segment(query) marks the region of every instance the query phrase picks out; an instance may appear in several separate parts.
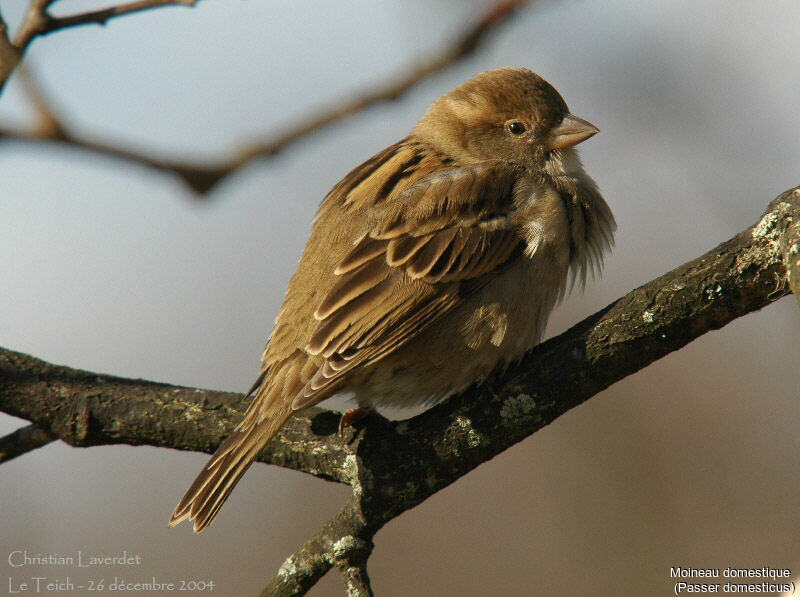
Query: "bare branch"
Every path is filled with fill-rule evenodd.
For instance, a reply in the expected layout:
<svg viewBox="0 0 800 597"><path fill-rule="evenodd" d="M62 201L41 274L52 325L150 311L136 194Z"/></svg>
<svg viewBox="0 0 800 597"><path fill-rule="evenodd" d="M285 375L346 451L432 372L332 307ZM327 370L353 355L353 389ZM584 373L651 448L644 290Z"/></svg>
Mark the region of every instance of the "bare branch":
<svg viewBox="0 0 800 597"><path fill-rule="evenodd" d="M27 453L52 442L56 439L48 433L35 425L28 425L0 438L0 464L7 462L23 454Z"/></svg>
<svg viewBox="0 0 800 597"><path fill-rule="evenodd" d="M270 139L244 147L231 157L214 163L191 162L152 158L152 152L141 152L103 143L89 137L65 132L68 127L61 121L53 134L19 131L9 127L0 127L0 139L39 143L44 142L57 143L138 164L179 176L188 187L200 196L208 193L221 181L256 159L274 156L294 144L333 124L344 120L378 103L397 100L426 78L473 54L492 32L508 21L517 10L528 2L524 0L506 0L494 6L439 54L430 58L388 84L343 102L331 110L301 119L301 123ZM51 23L66 20L41 17L43 12L37 14L30 27L50 32Z"/></svg>
<svg viewBox="0 0 800 597"><path fill-rule="evenodd" d="M30 356L0 348L0 410L36 423L49 434L74 446L90 446L115 444L148 445L212 453L242 416L248 404L241 394L196 389L98 374L50 364ZM310 409L294 419L260 455L259 459L346 484L350 478L337 435L338 413L316 409Z"/></svg>
<svg viewBox="0 0 800 597"><path fill-rule="evenodd" d="M248 162L252 158L275 155L291 144L334 123L345 119L377 103L397 100L424 80L474 53L487 38L489 34L507 21L527 1L503 1L494 6L480 19L456 39L454 43L435 56L411 69L404 75L384 86L362 94L317 117L302 120L303 124L291 128L286 132L243 152Z"/></svg>
<svg viewBox="0 0 800 597"><path fill-rule="evenodd" d="M352 459L354 499L352 506L360 516L349 515L360 522L361 537L372 537L385 523L424 500L484 462L548 424L564 413L612 384L703 335L788 294L787 266L778 247L790 226L800 219L800 187L779 196L756 224L706 254L642 286L562 334L537 347L522 362L488 384L496 393L476 387L404 423L372 422L354 442L357 455ZM296 576L288 579L286 563L263 594L301 594L308 589L280 593L275 586L299 586L291 583L320 575L321 568L312 564L326 559L317 540L313 558L308 558L309 543L288 559ZM325 528L343 518L341 512Z"/></svg>
<svg viewBox="0 0 800 597"><path fill-rule="evenodd" d="M542 344L486 387L475 387L407 421L391 422L377 416L367 419L366 426L340 439L336 433L338 413L316 409L301 412L260 455L261 460L352 485L353 495L343 510L287 560L265 591L276 595L302 594L334 565L342 571L349 588L369 591L365 565L375 534L384 524L612 384L699 337L789 294L789 266L797 260L796 225L800 218L800 191L798 187L779 196L757 223L711 251L633 291L561 335ZM243 396L112 377L50 365L32 357L0 349L0 410L31 420L47 432L74 445L143 444L212 451L242 415Z"/></svg>
<svg viewBox="0 0 800 597"><path fill-rule="evenodd" d="M781 249L788 229L800 218L800 188L776 198L758 223L703 256L639 288L565 333L539 346L519 364L491 384L496 394L477 387L406 422L392 423L378 417L345 443L335 436L335 414L317 409L294 420L262 456L274 463L351 483L354 499L314 537L287 560L266 591L278 595L303 593L333 566L339 567L352 590L369 591L364 565L374 534L387 522L611 384L690 342L700 335L788 294L787 269ZM210 452L242 411L241 396L91 374L50 365L6 350L0 360L0 409L35 421L52 433L78 446L106 443L144 443L184 448L193 445Z"/></svg>
<svg viewBox="0 0 800 597"><path fill-rule="evenodd" d="M17 49L13 44L8 35L8 27L4 20L0 16L0 92L2 91L3 85L18 64L20 59L20 55Z"/></svg>
<svg viewBox="0 0 800 597"><path fill-rule="evenodd" d="M48 17L44 30L38 35L45 35L66 28L90 24L103 25L111 19L133 13L171 5L195 6L198 0L139 0L94 11L89 11L63 17Z"/></svg>
<svg viewBox="0 0 800 597"><path fill-rule="evenodd" d="M55 104L45 93L25 65L24 63L18 66L17 75L29 99L32 106L36 111L38 118L37 129L32 133L38 137L56 139L64 139L67 134L55 109Z"/></svg>
<svg viewBox="0 0 800 597"><path fill-rule="evenodd" d="M371 597L374 595L366 567L366 558L371 552L371 547L365 558L363 563L356 565L345 565L339 567L348 597Z"/></svg>
<svg viewBox="0 0 800 597"><path fill-rule="evenodd" d="M112 18L165 6L175 5L194 6L198 0L140 0L96 10L60 17L52 17L47 10L55 0L31 0L19 29L12 42L9 40L4 22L0 21L0 93L27 49L35 38L57 31L81 25L92 24L103 25Z"/></svg>
<svg viewBox="0 0 800 597"><path fill-rule="evenodd" d="M295 553L286 559L275 576L261 594L264 597L277 597L304 594L335 565L340 570L349 596L371 596L372 592L366 570L367 560L374 546L372 540L378 528L372 528L367 524L360 507L360 493L357 489L354 494L337 515L324 525L322 529L310 539Z"/></svg>

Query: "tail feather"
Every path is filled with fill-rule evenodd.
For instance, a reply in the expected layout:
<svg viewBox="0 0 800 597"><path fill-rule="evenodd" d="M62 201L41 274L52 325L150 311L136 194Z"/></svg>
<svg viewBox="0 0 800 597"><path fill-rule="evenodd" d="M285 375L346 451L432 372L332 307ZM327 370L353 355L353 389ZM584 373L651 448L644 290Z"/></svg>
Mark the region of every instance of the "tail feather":
<svg viewBox="0 0 800 597"><path fill-rule="evenodd" d="M258 453L283 425L293 412L290 403L277 399L267 406L267 412L260 416L258 422L242 430L241 425L223 442L208 463L199 474L173 512L169 522L170 528L185 520L194 520L194 532L200 532L212 522L236 484L252 463ZM259 402L268 398L259 392L253 402L252 409Z"/></svg>
<svg viewBox="0 0 800 597"><path fill-rule="evenodd" d="M261 447L257 444L250 449L241 454L234 452L235 461L231 463L226 462L224 466L219 469L220 473L207 485L200 491L190 510L190 518L195 520L194 526L197 533L208 525L215 517L238 481L249 468Z"/></svg>

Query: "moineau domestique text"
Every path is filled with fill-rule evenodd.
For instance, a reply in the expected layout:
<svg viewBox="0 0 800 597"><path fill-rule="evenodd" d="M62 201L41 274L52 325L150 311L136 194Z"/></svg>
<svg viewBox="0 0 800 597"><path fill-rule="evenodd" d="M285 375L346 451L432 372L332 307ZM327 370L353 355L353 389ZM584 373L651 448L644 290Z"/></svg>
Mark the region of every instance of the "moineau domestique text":
<svg viewBox="0 0 800 597"><path fill-rule="evenodd" d="M791 573L791 569L775 569L767 567L755 568L735 568L729 567L722 570L718 568L712 568L670 567L670 578L718 578L721 576L724 578L768 578L773 579L790 577Z"/></svg>
<svg viewBox="0 0 800 597"><path fill-rule="evenodd" d="M89 567L113 565L140 565L142 562L140 554L130 554L126 551L114 556L106 555L88 555L79 550L76 556L65 556L58 554L31 554L25 550L16 550L9 553L8 560L8 565L15 568L24 566L45 565Z"/></svg>

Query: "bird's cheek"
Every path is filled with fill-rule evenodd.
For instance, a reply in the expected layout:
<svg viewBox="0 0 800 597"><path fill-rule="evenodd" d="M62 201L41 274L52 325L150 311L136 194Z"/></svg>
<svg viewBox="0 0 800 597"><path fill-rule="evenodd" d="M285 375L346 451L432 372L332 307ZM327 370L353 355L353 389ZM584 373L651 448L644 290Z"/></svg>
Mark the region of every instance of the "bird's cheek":
<svg viewBox="0 0 800 597"><path fill-rule="evenodd" d="M533 141L529 141L517 148L516 162L520 164L534 169L543 167L545 157L545 153L540 143Z"/></svg>

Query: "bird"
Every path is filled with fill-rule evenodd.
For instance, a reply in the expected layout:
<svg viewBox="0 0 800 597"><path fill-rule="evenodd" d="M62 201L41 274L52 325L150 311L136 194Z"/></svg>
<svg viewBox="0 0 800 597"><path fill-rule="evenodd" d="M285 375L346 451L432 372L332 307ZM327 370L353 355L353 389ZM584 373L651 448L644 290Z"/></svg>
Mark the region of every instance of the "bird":
<svg viewBox="0 0 800 597"><path fill-rule="evenodd" d="M341 392L353 397L358 407L344 413L342 427L382 406L405 407L433 405L484 380L495 370L518 360L539 342L551 311L578 279L581 286L601 268L604 255L612 246L616 224L611 210L580 161L574 146L599 132L596 126L572 114L558 91L540 76L525 68L504 67L480 73L433 102L409 135L353 169L325 196L312 222L310 234L264 350L252 401L240 423L215 452L171 514L169 527L189 519L198 533L214 520L228 496L260 451L294 413Z"/></svg>

